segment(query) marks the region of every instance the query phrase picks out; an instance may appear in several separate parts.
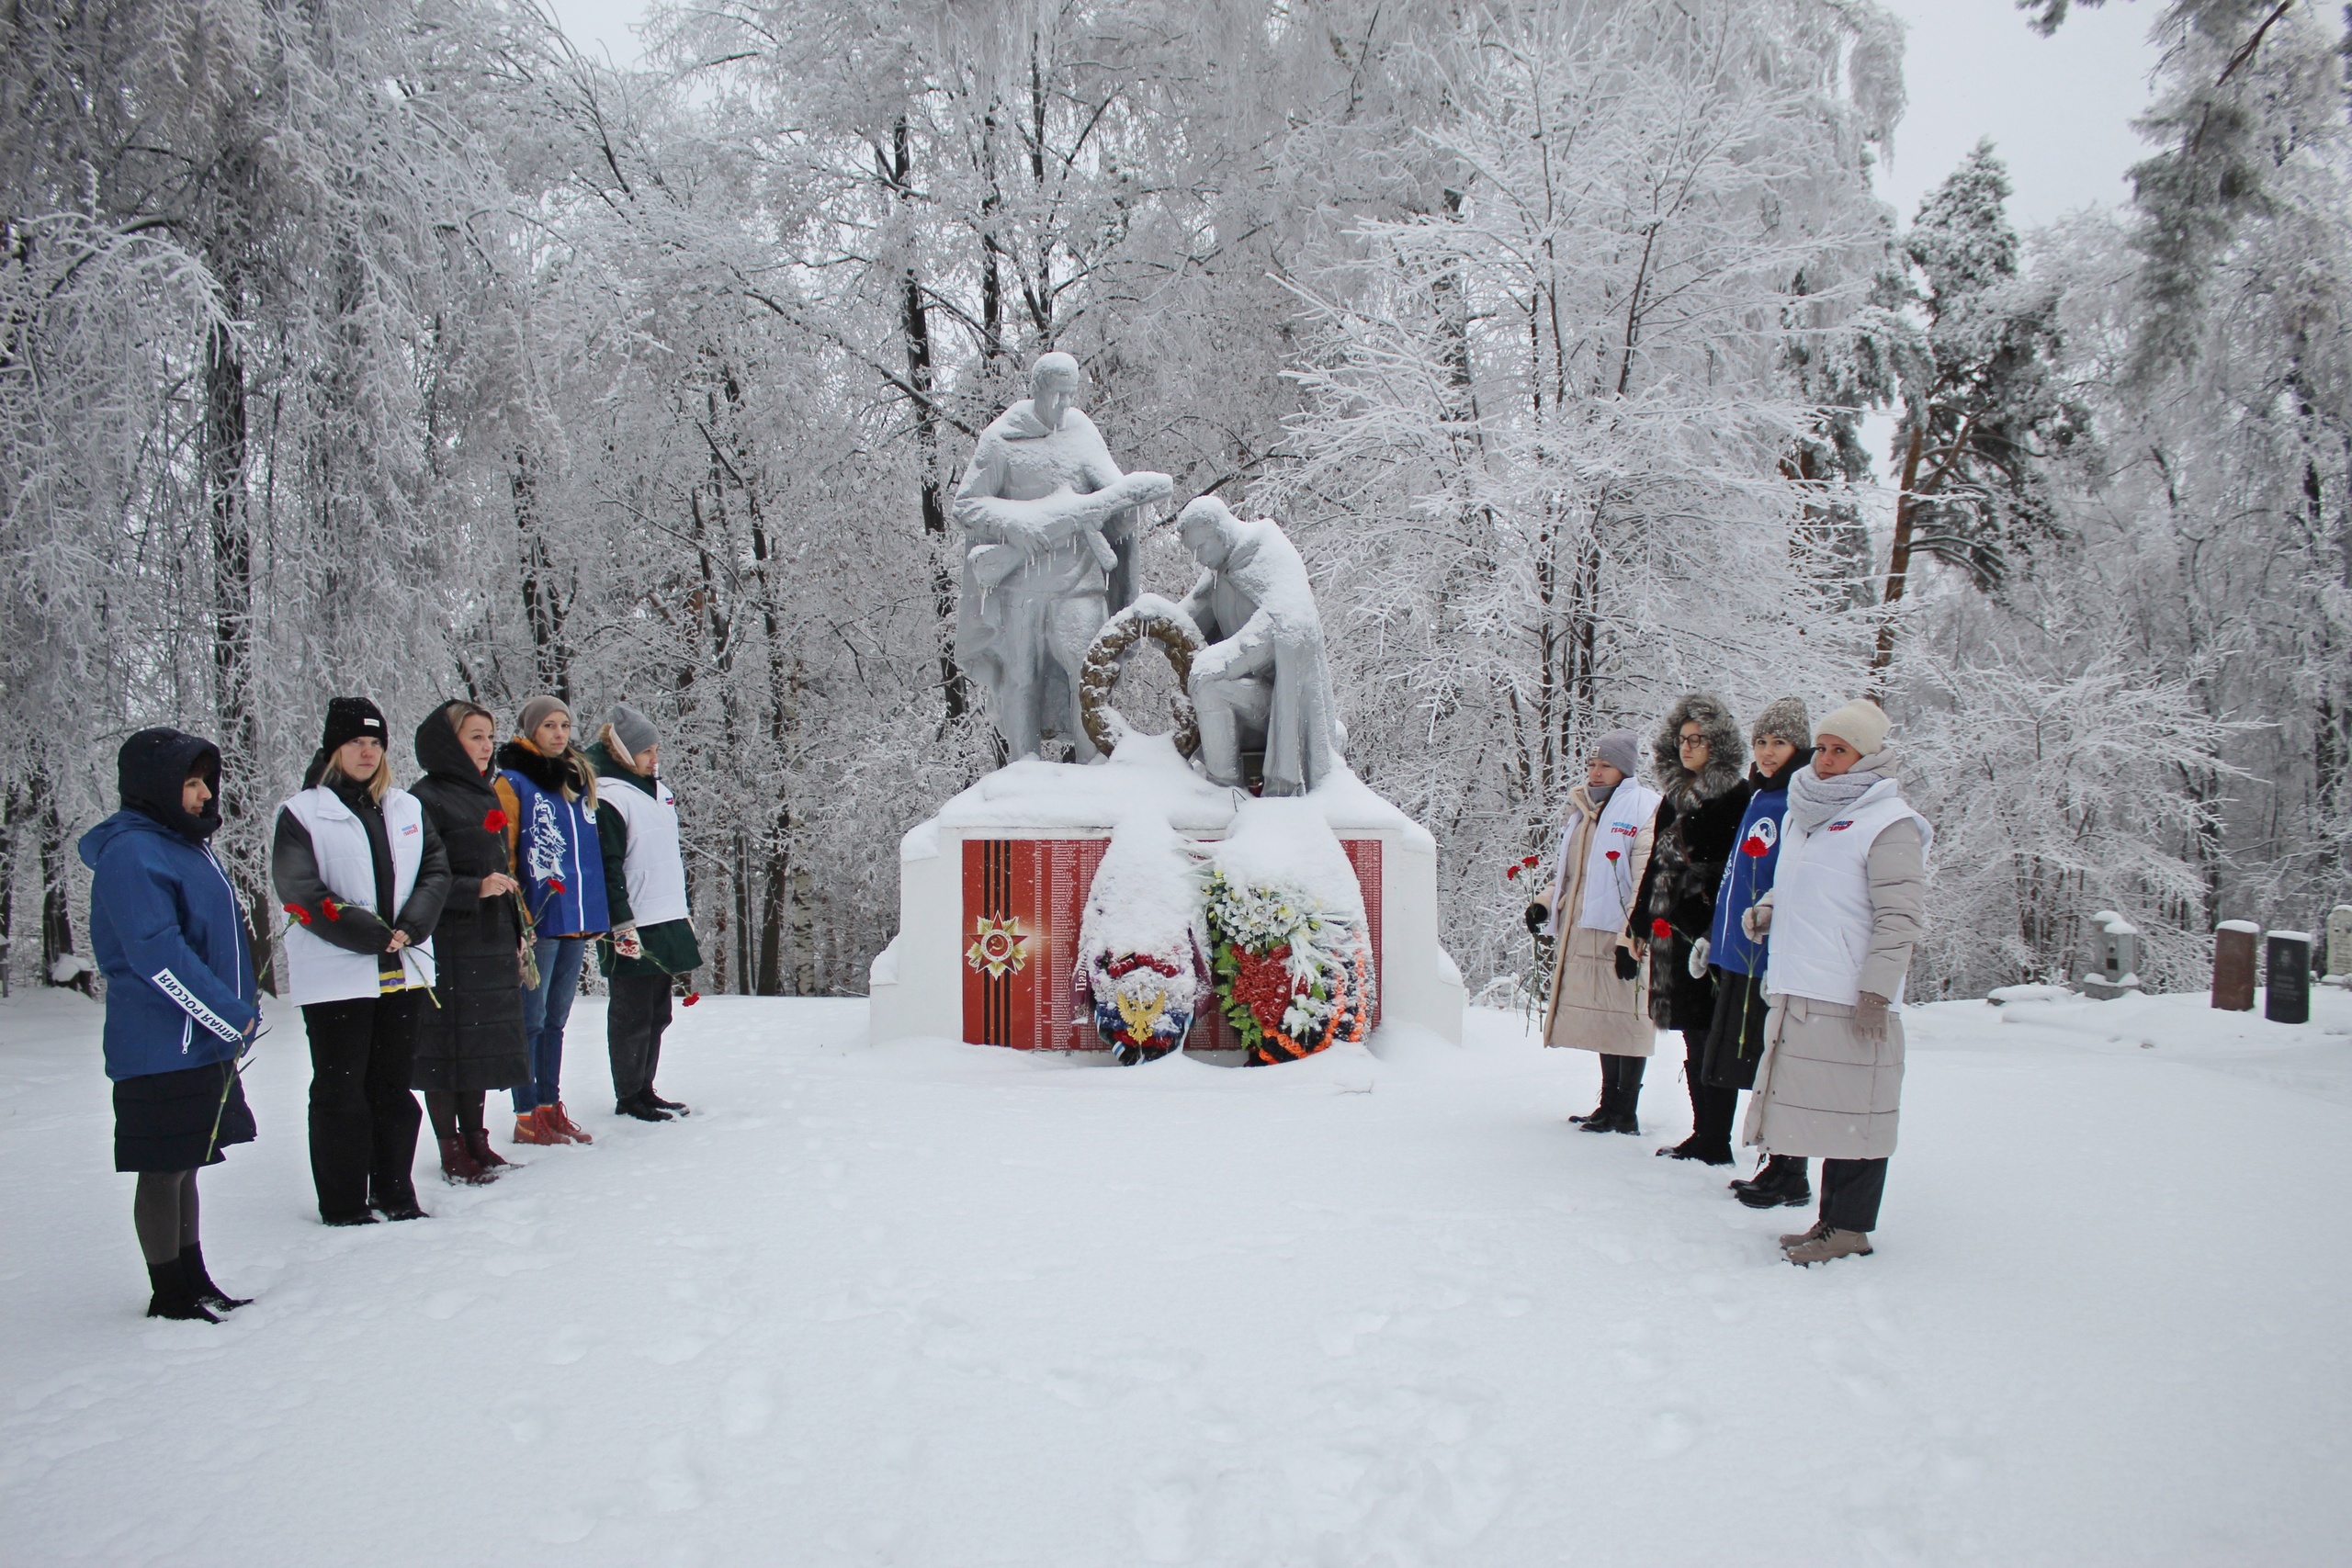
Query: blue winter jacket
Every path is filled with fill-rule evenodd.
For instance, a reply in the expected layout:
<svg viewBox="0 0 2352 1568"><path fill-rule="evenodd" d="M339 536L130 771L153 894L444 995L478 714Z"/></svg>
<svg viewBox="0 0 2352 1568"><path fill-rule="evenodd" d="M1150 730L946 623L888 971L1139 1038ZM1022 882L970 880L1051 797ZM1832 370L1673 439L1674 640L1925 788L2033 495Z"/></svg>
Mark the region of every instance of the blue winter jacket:
<svg viewBox="0 0 2352 1568"><path fill-rule="evenodd" d="M79 856L94 873L89 929L96 959L107 982L103 1044L107 1077L116 1080L184 1069L238 1056L258 1012L257 989L247 930L232 886L210 849L135 809L123 809L100 822L79 840Z"/></svg>
<svg viewBox="0 0 2352 1568"><path fill-rule="evenodd" d="M1751 942L1740 928L1742 915L1773 888L1789 778L1810 759L1810 750L1800 750L1778 774L1761 784L1751 796L1721 881L1709 941L1708 963L1730 973L1746 976L1762 973L1767 944ZM1758 839L1767 846L1761 857L1747 853L1747 845Z"/></svg>
<svg viewBox="0 0 2352 1568"><path fill-rule="evenodd" d="M503 745L495 761L520 804L514 860L537 933L546 937L604 932L610 929L601 844L595 813L584 801L584 787L594 777L583 763L574 774L571 758L548 759L517 740ZM566 799L562 788L568 780L582 798Z"/></svg>

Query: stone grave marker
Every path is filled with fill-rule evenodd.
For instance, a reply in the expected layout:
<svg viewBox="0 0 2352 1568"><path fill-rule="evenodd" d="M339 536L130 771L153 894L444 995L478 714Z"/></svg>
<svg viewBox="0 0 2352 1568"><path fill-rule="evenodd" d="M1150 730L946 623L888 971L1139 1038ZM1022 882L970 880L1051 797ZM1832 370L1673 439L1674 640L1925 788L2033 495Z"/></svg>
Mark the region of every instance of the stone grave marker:
<svg viewBox="0 0 2352 1568"><path fill-rule="evenodd" d="M2341 987L2352 987L2352 905L2338 905L2330 913L2327 922L2326 970L2329 983Z"/></svg>
<svg viewBox="0 0 2352 1568"><path fill-rule="evenodd" d="M2218 1010L2249 1011L2253 1009L2257 966L2256 940L2261 929L2252 921L2230 920L2222 922L2216 930L2211 1006Z"/></svg>
<svg viewBox="0 0 2352 1568"><path fill-rule="evenodd" d="M2310 975L2312 939L2307 931L2274 931L2267 933L2265 1017L2273 1021L2293 1024L2308 1023L2310 1016Z"/></svg>
<svg viewBox="0 0 2352 1568"><path fill-rule="evenodd" d="M2143 987L2137 971L2140 963L2138 929L2115 910L2100 910L2092 917L2097 931L2095 969L2082 977L2080 987L2084 994L2097 999L2109 999L2140 993Z"/></svg>

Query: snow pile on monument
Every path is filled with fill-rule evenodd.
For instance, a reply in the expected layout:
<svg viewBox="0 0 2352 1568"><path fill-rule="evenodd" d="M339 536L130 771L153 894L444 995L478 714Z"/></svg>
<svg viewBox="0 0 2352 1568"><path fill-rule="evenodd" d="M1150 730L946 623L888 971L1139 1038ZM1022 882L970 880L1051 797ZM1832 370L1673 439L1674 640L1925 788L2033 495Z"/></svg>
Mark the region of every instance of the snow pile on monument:
<svg viewBox="0 0 2352 1568"><path fill-rule="evenodd" d="M1202 885L1197 865L1162 813L1139 807L1118 822L1093 878L1082 916L1075 987L1080 1007L1091 1010L1097 1033L1125 1066L1155 1058L1181 1047L1210 987L1206 961L1198 928Z"/></svg>
<svg viewBox="0 0 2352 1568"><path fill-rule="evenodd" d="M1215 849L1204 895L1205 911L1219 1004L1256 1065L1295 1060L1340 1040L1361 1041L1370 1023L1374 987L1369 923L1353 868L1322 813L1306 799L1261 799L1241 805L1232 835Z"/></svg>

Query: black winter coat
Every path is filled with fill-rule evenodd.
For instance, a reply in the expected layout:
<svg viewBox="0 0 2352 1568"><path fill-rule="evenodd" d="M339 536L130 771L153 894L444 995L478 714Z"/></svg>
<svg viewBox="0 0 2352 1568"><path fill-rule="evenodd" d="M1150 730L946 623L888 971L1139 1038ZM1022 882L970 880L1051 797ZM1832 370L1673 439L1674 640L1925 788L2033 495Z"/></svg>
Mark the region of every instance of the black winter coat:
<svg viewBox="0 0 2352 1568"><path fill-rule="evenodd" d="M1710 931L1724 864L1732 852L1753 786L1740 773L1747 758L1745 744L1724 705L1705 694L1691 694L1677 701L1653 744L1653 767L1663 795L1655 818L1653 851L1632 907L1628 933L1649 943L1651 1018L1660 1028L1705 1031L1713 1021L1715 986L1712 974L1693 979L1688 964L1694 943ZM1681 767L1677 741L1683 722L1700 722L1710 741L1710 762L1696 775ZM1670 929L1664 938L1657 933L1661 919Z"/></svg>
<svg viewBox="0 0 2352 1568"><path fill-rule="evenodd" d="M492 812L503 810L488 776L476 771L460 745L447 705L429 714L416 733L415 756L427 775L411 787L446 848L450 875L448 893L433 936L439 981L435 992L441 1005L422 1011L412 1086L420 1089L464 1093L512 1087L529 1081L532 1074L524 1028L519 919L511 893L482 898L480 885L492 873L512 874L504 833L487 825Z"/></svg>

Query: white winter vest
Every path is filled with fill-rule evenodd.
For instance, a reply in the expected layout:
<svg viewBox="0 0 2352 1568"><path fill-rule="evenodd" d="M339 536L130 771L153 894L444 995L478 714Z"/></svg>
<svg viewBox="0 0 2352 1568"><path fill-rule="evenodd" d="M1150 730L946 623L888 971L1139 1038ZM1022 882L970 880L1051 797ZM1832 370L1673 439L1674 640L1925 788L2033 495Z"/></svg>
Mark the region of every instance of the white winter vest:
<svg viewBox="0 0 2352 1568"><path fill-rule="evenodd" d="M331 790L320 785L300 792L283 805L308 831L322 880L339 904L367 908L390 924L413 891L421 863L424 829L422 805L405 790L390 789L381 803L394 873L394 908L389 912L376 908L375 870L365 824ZM379 954L350 952L329 943L306 926L296 924L285 933L291 1001L298 1006L379 996ZM431 985L436 980L430 939L408 946L402 969L412 985Z"/></svg>
<svg viewBox="0 0 2352 1568"><path fill-rule="evenodd" d="M657 778L652 794L630 780L600 774L597 792L600 804L612 806L628 829L624 866L626 894L634 920L639 929L690 918L675 797Z"/></svg>
<svg viewBox="0 0 2352 1568"><path fill-rule="evenodd" d="M1924 852L1932 842L1932 827L1903 800L1896 780L1879 782L1849 809L1808 833L1798 832L1792 820L1784 819L1768 942L1765 993L1797 996L1851 1007L1860 995L1860 978L1871 945L1872 910L1868 884L1867 861L1871 845L1889 826L1906 819L1918 824ZM1891 1003L1900 1008L1903 987L1899 985Z"/></svg>
<svg viewBox="0 0 2352 1568"><path fill-rule="evenodd" d="M1634 893L1634 850L1642 831L1650 826L1661 798L1657 792L1629 778L1620 783L1603 806L1588 850L1581 898L1576 924L1586 929L1618 931L1624 929Z"/></svg>

